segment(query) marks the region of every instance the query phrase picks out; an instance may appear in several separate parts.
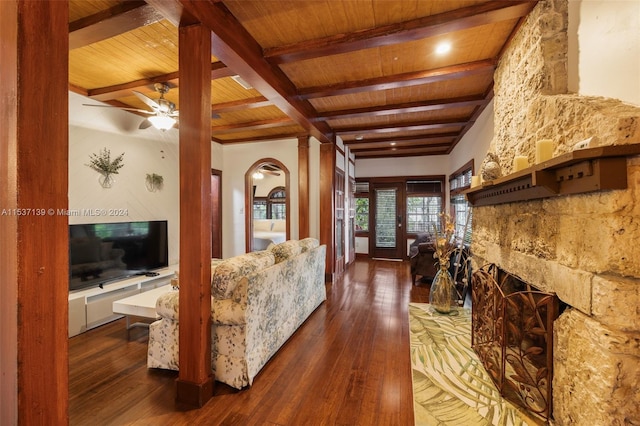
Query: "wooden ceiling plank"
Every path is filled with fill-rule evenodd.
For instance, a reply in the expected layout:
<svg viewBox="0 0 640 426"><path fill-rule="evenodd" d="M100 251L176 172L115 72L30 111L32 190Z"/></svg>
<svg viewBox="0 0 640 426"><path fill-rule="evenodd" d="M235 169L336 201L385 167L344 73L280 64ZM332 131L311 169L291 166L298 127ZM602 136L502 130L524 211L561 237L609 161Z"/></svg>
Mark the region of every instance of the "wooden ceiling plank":
<svg viewBox="0 0 640 426"><path fill-rule="evenodd" d="M496 65L496 60L491 59L462 64L453 65L430 70L406 73L358 81L353 81L336 84L306 88L298 90L298 97L302 99L308 99L366 92L376 90L385 90L420 85L442 81L462 78L473 75L488 72L494 72Z"/></svg>
<svg viewBox="0 0 640 426"><path fill-rule="evenodd" d="M312 122L311 118L315 115L315 110L309 102L296 97L296 87L280 69L271 65L262 55L262 49L258 43L237 20L224 4L211 0L206 1L188 0L149 0L151 4L163 7L162 14L174 14L174 16L164 16L171 21L179 20L180 16L175 15L185 12L196 18L210 29L212 33L212 53L270 101L322 143L335 143L335 135L330 127L324 122ZM167 3L173 4L170 8Z"/></svg>
<svg viewBox="0 0 640 426"><path fill-rule="evenodd" d="M223 139L217 138L213 138L212 140L219 143L224 144L231 144L252 143L256 142L278 140L296 138L300 136L306 136L306 133L302 134L299 132L285 132L281 133L256 137L244 138Z"/></svg>
<svg viewBox="0 0 640 426"><path fill-rule="evenodd" d="M358 50L373 48L418 40L451 32L464 30L474 27L522 17L527 15L539 0L510 1L492 1L396 24L388 25L350 33L339 34L295 44L266 49L264 55L272 64L280 64L351 52Z"/></svg>
<svg viewBox="0 0 640 426"><path fill-rule="evenodd" d="M133 0L124 2L108 9L87 17L79 19L69 24L69 49L75 49L119 35L139 27L151 24L159 21L163 19L162 15L144 1L138 0Z"/></svg>
<svg viewBox="0 0 640 426"><path fill-rule="evenodd" d="M410 113L437 110L441 110L449 108L476 106L489 102L482 97L465 97L427 101L420 101L391 105L385 105L337 111L319 112L315 120L337 119L378 116L385 115Z"/></svg>

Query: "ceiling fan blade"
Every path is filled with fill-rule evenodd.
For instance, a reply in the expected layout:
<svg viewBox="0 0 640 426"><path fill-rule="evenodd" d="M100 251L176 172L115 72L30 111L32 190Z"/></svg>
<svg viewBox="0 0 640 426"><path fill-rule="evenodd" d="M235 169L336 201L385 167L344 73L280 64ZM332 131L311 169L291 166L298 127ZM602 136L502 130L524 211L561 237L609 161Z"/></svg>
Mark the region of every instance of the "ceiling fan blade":
<svg viewBox="0 0 640 426"><path fill-rule="evenodd" d="M108 108L114 108L122 110L137 112L153 115L156 112L151 111L134 108L121 107L108 105L87 104L83 104L83 106L97 107Z"/></svg>
<svg viewBox="0 0 640 426"><path fill-rule="evenodd" d="M152 124L149 120L145 118L141 123L139 126L139 129L146 129L152 126Z"/></svg>
<svg viewBox="0 0 640 426"><path fill-rule="evenodd" d="M160 105L154 100L145 95L140 92L136 91L132 91L138 98L150 107L155 110L159 109Z"/></svg>

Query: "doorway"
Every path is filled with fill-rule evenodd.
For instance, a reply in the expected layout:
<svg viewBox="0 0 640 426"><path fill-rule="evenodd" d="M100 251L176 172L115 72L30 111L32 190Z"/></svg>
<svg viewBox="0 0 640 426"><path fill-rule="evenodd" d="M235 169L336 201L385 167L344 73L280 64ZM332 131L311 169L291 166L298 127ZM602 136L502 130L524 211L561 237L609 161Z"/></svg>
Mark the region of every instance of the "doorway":
<svg viewBox="0 0 640 426"><path fill-rule="evenodd" d="M372 234L369 241L370 247L370 252L374 258L395 259L401 260L404 256L404 243L406 239L403 226L404 220L404 185L400 182L392 182L388 183L377 183L373 184L372 193L373 212L372 219L373 222L370 227Z"/></svg>
<svg viewBox="0 0 640 426"><path fill-rule="evenodd" d="M245 220L246 252L263 250L270 245L285 241L290 238L290 175L289 170L278 160L271 158L264 158L254 163L245 174Z"/></svg>

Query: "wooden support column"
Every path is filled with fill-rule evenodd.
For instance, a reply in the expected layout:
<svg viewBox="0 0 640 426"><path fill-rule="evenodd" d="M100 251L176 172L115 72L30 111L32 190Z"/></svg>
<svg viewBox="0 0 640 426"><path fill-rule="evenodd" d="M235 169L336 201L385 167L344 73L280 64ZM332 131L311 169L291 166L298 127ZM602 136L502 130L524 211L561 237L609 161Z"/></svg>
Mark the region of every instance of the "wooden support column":
<svg viewBox="0 0 640 426"><path fill-rule="evenodd" d="M22 0L2 0L0 4L0 223L0 392L0 425L68 424L68 218L64 213L68 208L68 1L38 2Z"/></svg>
<svg viewBox="0 0 640 426"><path fill-rule="evenodd" d="M326 244L326 254L325 281L332 281L335 271L335 180L336 158L336 145L332 143L330 144L321 144L320 149L320 244Z"/></svg>
<svg viewBox="0 0 640 426"><path fill-rule="evenodd" d="M213 390L213 380L211 368L211 225L211 123L210 119L211 87L210 67L211 59L211 32L200 24L179 27L180 120L179 138L180 148L180 253L179 348L179 375L177 383L177 401L191 406L201 407L211 398Z"/></svg>
<svg viewBox="0 0 640 426"><path fill-rule="evenodd" d="M298 136L298 184L299 216L298 220L299 226L299 239L310 237L309 198L309 135Z"/></svg>

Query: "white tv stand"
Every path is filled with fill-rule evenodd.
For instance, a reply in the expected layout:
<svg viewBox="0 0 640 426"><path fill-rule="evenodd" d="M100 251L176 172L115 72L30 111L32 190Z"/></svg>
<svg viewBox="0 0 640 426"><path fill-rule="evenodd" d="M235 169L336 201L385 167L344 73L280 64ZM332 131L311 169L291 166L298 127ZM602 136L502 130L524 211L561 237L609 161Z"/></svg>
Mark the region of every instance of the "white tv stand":
<svg viewBox="0 0 640 426"><path fill-rule="evenodd" d="M147 276L143 275L131 277L104 284L103 288L95 287L69 292L69 337L75 336L93 328L122 317L123 316L112 312L112 302L132 295L150 290L168 284L178 268L178 265L170 265L169 267L156 270L158 276Z"/></svg>

